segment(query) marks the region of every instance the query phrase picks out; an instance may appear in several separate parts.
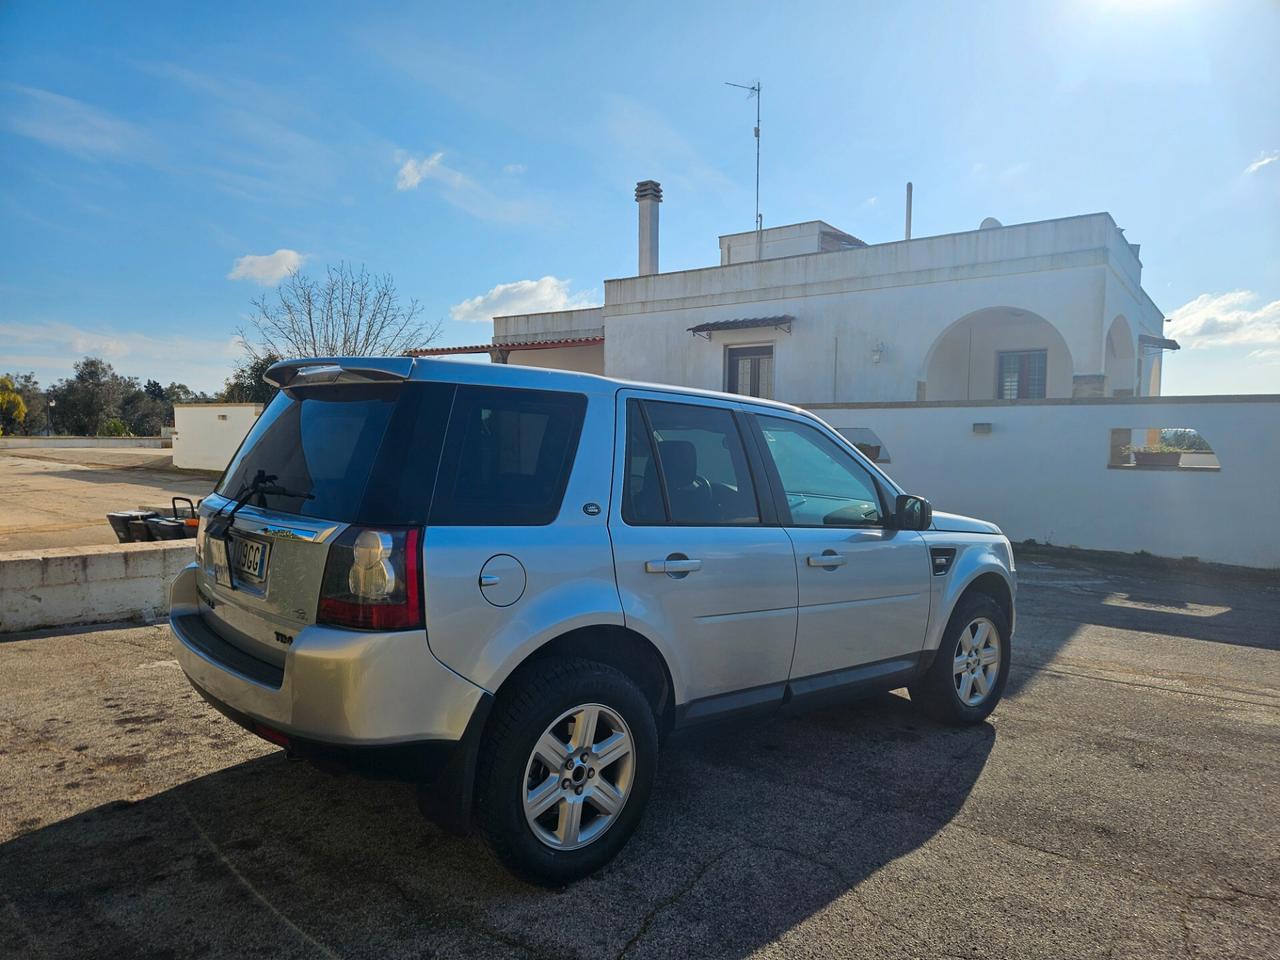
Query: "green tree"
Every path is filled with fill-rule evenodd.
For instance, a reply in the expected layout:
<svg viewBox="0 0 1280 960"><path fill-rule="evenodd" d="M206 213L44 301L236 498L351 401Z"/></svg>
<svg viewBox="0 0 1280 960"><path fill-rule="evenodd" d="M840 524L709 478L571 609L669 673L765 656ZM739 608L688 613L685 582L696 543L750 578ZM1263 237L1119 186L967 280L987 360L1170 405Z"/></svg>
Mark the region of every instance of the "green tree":
<svg viewBox="0 0 1280 960"><path fill-rule="evenodd" d="M149 397L156 400L167 400L165 390L158 381L152 379L148 379L143 388L144 393Z"/></svg>
<svg viewBox="0 0 1280 960"><path fill-rule="evenodd" d="M0 376L0 434L16 432L16 428L24 423L27 413L27 406L13 379L8 375Z"/></svg>
<svg viewBox="0 0 1280 960"><path fill-rule="evenodd" d="M75 364L75 376L61 380L48 390L49 397L55 402L55 422L62 432L87 436L99 435L103 424L110 419L119 418L124 399L135 392L141 392L137 379L118 375L109 363L97 357L86 357Z"/></svg>
<svg viewBox="0 0 1280 960"><path fill-rule="evenodd" d="M129 432L135 436L159 436L162 428L172 417L172 407L161 391L161 396L158 400L150 391L145 388L129 392L121 403L120 417L127 425Z"/></svg>
<svg viewBox="0 0 1280 960"><path fill-rule="evenodd" d="M269 404L279 389L266 382L264 376L267 369L281 358L269 352L259 356L251 355L242 360L227 379L223 390L217 399L224 402Z"/></svg>
<svg viewBox="0 0 1280 960"><path fill-rule="evenodd" d="M102 421L96 436L121 437L130 436L130 432L125 421L119 417L111 417Z"/></svg>
<svg viewBox="0 0 1280 960"><path fill-rule="evenodd" d="M170 405L177 403L208 402L215 399L204 393L194 391L185 384L171 382L164 390L164 396L168 401Z"/></svg>

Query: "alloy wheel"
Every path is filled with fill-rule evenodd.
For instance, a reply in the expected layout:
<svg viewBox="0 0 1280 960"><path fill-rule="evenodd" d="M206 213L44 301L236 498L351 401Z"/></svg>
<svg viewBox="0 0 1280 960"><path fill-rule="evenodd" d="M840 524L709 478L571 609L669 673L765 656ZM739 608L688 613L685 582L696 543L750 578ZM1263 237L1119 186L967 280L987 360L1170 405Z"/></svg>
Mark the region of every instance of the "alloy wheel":
<svg viewBox="0 0 1280 960"><path fill-rule="evenodd" d="M603 704L589 703L570 708L551 723L537 741L526 764L522 801L526 820L534 835L547 846L557 850L572 850L588 845L602 836L617 819L629 796L634 777L635 762L632 735L624 719L616 712Z"/></svg>
<svg viewBox="0 0 1280 960"><path fill-rule="evenodd" d="M977 706L983 703L995 688L1001 661L1001 641L998 629L992 621L984 617L979 617L970 622L961 632L954 652L953 677L956 694L962 703L968 706Z"/></svg>

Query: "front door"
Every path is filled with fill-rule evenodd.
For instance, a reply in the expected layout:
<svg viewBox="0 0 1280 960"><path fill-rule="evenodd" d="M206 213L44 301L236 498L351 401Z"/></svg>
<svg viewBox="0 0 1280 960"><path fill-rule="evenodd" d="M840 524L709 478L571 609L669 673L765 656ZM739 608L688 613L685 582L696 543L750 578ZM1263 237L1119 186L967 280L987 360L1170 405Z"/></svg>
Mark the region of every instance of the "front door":
<svg viewBox="0 0 1280 960"><path fill-rule="evenodd" d="M884 676L911 668L922 647L930 611L930 572L927 547L920 533L893 529L885 521L887 507L871 472L848 450L814 422L784 415L752 415L774 487L780 491L777 507L795 548L798 583L798 626L796 650L791 673L793 692L803 693Z"/></svg>
<svg viewBox="0 0 1280 960"><path fill-rule="evenodd" d="M745 423L735 405L682 397L675 403L658 393L627 392L619 404L619 435L627 438L619 456L610 522L617 580L626 622L642 633L661 639L686 692L681 717L686 720L721 712L780 703L795 645L797 582L793 552L787 534L773 520L773 505L765 482L754 476L747 455Z"/></svg>

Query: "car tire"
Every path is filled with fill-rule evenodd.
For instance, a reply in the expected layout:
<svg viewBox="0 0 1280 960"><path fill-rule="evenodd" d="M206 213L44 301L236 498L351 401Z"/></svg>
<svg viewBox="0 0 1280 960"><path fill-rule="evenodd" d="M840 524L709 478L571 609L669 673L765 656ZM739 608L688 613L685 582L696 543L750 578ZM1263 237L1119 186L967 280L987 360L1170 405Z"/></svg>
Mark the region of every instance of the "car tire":
<svg viewBox="0 0 1280 960"><path fill-rule="evenodd" d="M600 869L622 849L641 819L653 783L658 753L657 727L650 704L636 684L618 669L589 660L565 657L536 664L500 694L481 746L476 785L476 819L481 833L499 861L519 877L548 887L567 884Z"/></svg>
<svg viewBox="0 0 1280 960"><path fill-rule="evenodd" d="M974 724L985 720L1000 700L1009 676L1011 649L1010 623L1007 611L991 596L980 593L969 593L962 597L950 617L932 664L920 678L908 686L911 699L936 721L954 725Z"/></svg>

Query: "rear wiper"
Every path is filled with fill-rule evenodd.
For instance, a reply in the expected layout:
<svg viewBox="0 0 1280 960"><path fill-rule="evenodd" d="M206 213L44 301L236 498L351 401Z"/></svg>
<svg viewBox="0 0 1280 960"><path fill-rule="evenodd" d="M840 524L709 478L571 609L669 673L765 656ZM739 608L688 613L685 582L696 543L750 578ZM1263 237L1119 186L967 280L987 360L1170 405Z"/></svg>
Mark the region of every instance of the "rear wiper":
<svg viewBox="0 0 1280 960"><path fill-rule="evenodd" d="M238 511L255 496L259 496L262 506L265 506L265 495L276 495L308 500L314 499L314 494L294 492L276 483L277 476L267 474L261 468L251 481L243 485L232 500L230 513L225 513L227 504L223 505L210 519L206 525L206 534L221 539L225 538L225 534L231 526Z"/></svg>

